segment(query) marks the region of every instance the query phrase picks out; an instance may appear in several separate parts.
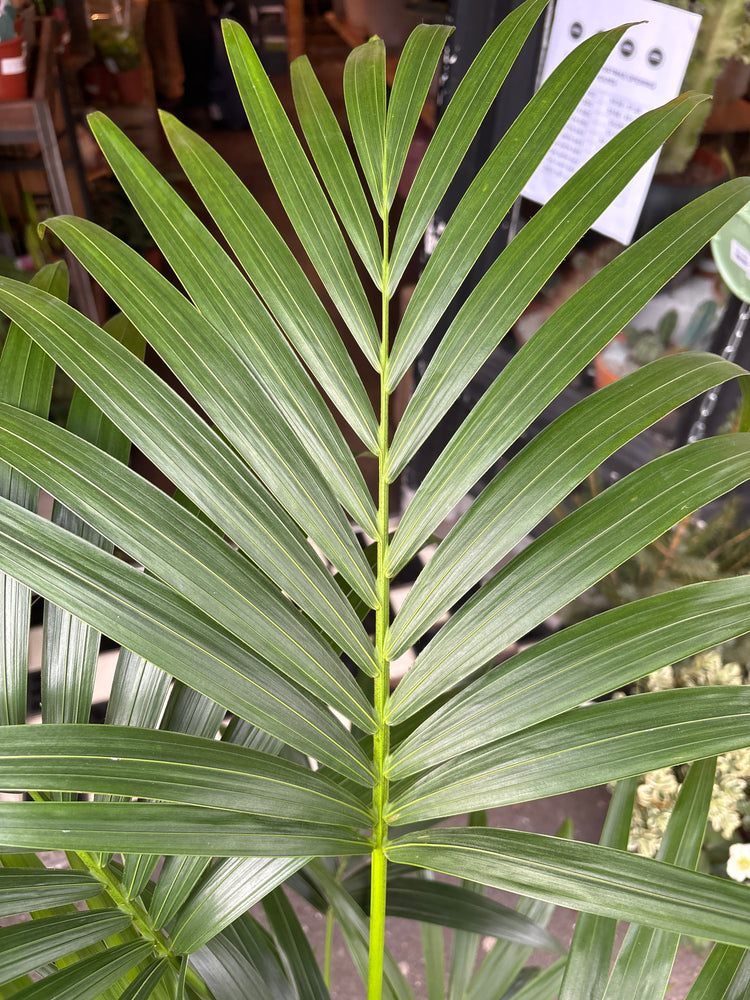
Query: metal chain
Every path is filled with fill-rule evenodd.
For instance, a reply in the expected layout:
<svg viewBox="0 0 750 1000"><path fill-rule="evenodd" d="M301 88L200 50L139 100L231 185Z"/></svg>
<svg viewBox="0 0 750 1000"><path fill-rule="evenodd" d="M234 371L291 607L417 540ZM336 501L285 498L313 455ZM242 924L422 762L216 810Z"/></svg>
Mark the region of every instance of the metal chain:
<svg viewBox="0 0 750 1000"><path fill-rule="evenodd" d="M704 395L698 417L692 426L688 438L689 443L699 440L705 436L707 420L714 410L719 396L720 388L714 388ZM740 345L742 341L750 314L750 304L743 303L736 322L728 341L721 354L722 359L733 361L737 355Z"/></svg>

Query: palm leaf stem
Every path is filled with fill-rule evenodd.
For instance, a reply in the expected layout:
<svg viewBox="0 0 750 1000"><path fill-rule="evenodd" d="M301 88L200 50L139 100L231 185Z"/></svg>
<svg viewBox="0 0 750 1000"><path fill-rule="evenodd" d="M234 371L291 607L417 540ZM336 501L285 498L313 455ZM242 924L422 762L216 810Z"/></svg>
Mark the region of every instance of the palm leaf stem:
<svg viewBox="0 0 750 1000"><path fill-rule="evenodd" d="M180 967L180 958L171 951L163 934L154 925L149 915L138 898L129 899L116 876L107 866L101 864L100 855L88 852L78 851L76 855L92 876L99 882L118 910L128 915L141 938L152 946L158 958L166 958L177 972ZM186 974L189 985L201 998L212 1000L212 995L199 975L188 965ZM30 794L36 799L35 792Z"/></svg>
<svg viewBox="0 0 750 1000"><path fill-rule="evenodd" d="M387 767L390 751L389 724L385 721L390 694L390 665L386 652L389 625L389 578L387 572L389 557L389 483L386 473L389 461L389 394L387 374L389 351L389 312L388 279L389 262L387 182L384 162L382 204L383 240L380 373L379 478L376 585L378 598L375 639L378 668L374 686L374 705L377 728L373 740L373 762L376 781L373 795L374 817L373 836L374 844L371 862L370 930L368 985L368 1000L382 1000L387 881L387 863L383 847L387 839L388 825L385 817L389 795Z"/></svg>

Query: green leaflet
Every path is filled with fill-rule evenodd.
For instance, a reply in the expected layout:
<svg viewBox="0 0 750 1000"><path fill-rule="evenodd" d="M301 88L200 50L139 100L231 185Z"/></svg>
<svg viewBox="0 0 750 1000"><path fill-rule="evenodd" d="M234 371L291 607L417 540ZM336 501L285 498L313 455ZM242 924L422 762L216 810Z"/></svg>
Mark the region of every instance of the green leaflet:
<svg viewBox="0 0 750 1000"><path fill-rule="evenodd" d="M0 805L5 840L9 846L37 850L52 849L84 852L170 854L240 858L291 857L298 867L308 855L324 856L357 855L367 852L368 841L350 829L322 824L272 820L231 811L190 806L143 803L49 802L14 803ZM130 925L130 918L125 915L118 930Z"/></svg>
<svg viewBox="0 0 750 1000"><path fill-rule="evenodd" d="M374 35L368 41L352 50L346 61L344 69L344 95L351 134L370 192L376 211L381 217L385 217L388 206L388 181L385 160L386 124L386 80L385 49L382 39Z"/></svg>
<svg viewBox="0 0 750 1000"><path fill-rule="evenodd" d="M329 993L315 959L314 953L299 919L281 887L263 897L262 905L271 932L278 946L285 956L287 970L293 988L301 1000L329 1000Z"/></svg>
<svg viewBox="0 0 750 1000"><path fill-rule="evenodd" d="M750 604L750 576L727 580L709 581L657 595L610 610L569 627L528 648L487 672L444 706L436 709L425 723L392 751L392 777L403 777L449 759L620 688L653 671L743 633Z"/></svg>
<svg viewBox="0 0 750 1000"><path fill-rule="evenodd" d="M743 1000L750 982L750 953L746 950L735 946L715 944L687 996L687 1000Z"/></svg>
<svg viewBox="0 0 750 1000"><path fill-rule="evenodd" d="M112 909L96 912L79 912L58 916L46 917L27 923L16 924L3 929L3 947L0 953L0 983L6 983L27 972L33 971L49 962L104 940L130 926L130 917ZM66 808L55 804L55 808Z"/></svg>
<svg viewBox="0 0 750 1000"><path fill-rule="evenodd" d="M34 870L1 867L0 872L0 917L12 916L37 909L48 909L96 896L102 891L102 886L87 874L48 869Z"/></svg>
<svg viewBox="0 0 750 1000"><path fill-rule="evenodd" d="M337 408L369 449L377 448L377 421L363 384L332 320L289 247L243 183L207 142L169 115L162 114L162 123L168 140L183 169L200 195L249 278L288 338ZM364 198L359 181L337 185L336 192L351 198L358 192ZM371 237L379 254L377 237L368 211L365 217L371 224ZM292 67L293 77L304 68L304 60L296 60ZM342 157L338 149L335 161L340 166Z"/></svg>
<svg viewBox="0 0 750 1000"><path fill-rule="evenodd" d="M28 635L31 595L28 589L10 576L0 572L0 720L0 724L17 724L23 722L26 710L29 639ZM54 370L52 361L26 334L17 324L10 324L0 360L0 400L42 416L47 416L51 398ZM38 489L23 476L15 472L4 463L0 463L0 495L35 510L38 500ZM64 265L59 263L43 267L32 280L33 286L48 290L60 299L68 299L68 273Z"/></svg>
<svg viewBox="0 0 750 1000"><path fill-rule="evenodd" d="M147 942L136 942L109 948L102 953L84 958L14 994L20 1000L98 1000L106 990L118 983L127 973L150 955L153 949ZM150 966L147 978L145 973L121 994L121 1000L146 1000L165 970L165 963L157 963ZM135 982L139 982L139 987L148 982L149 992L135 990Z"/></svg>
<svg viewBox="0 0 750 1000"><path fill-rule="evenodd" d="M308 858L271 858L260 857L244 859L230 858L217 864L208 871L183 908L172 929L171 937L172 947L177 951L191 953L199 948L304 865Z"/></svg>
<svg viewBox="0 0 750 1000"><path fill-rule="evenodd" d="M225 20L223 26L228 55L251 126L274 185L306 252L322 279L334 303L365 356L376 369L379 365L379 338L368 302L329 204L247 36L237 24Z"/></svg>
<svg viewBox="0 0 750 1000"><path fill-rule="evenodd" d="M0 501L0 568L13 559L15 572L48 597L214 701L282 739L301 750L367 784L371 781L367 760L351 736L328 711L256 657L249 650L165 585L14 505Z"/></svg>
<svg viewBox="0 0 750 1000"><path fill-rule="evenodd" d="M736 486L747 477L750 455L750 440L743 435L732 435L698 442L654 460L617 483L545 533L510 562L455 615L422 652L392 698L392 721L402 719L487 662L497 653L575 597L683 517Z"/></svg>
<svg viewBox="0 0 750 1000"><path fill-rule="evenodd" d="M405 311L391 354L389 365L389 388L395 387L432 331L476 261L558 134L601 68L625 28L619 28L590 37L576 48L541 87L515 122L504 135L472 181L450 218L428 261Z"/></svg>
<svg viewBox="0 0 750 1000"><path fill-rule="evenodd" d="M382 264L382 249L369 205L348 146L335 115L307 57L303 56L293 61L290 68L295 106L305 138L329 197L346 231L376 286L380 285ZM377 424L372 446L377 447Z"/></svg>
<svg viewBox="0 0 750 1000"><path fill-rule="evenodd" d="M452 99L443 113L407 196L395 237L389 269L388 296L392 296L416 247L480 125L491 106L506 76L535 22L547 4L547 0L526 0L503 20L492 33L462 79Z"/></svg>
<svg viewBox="0 0 750 1000"><path fill-rule="evenodd" d="M18 283L0 280L0 299L4 308L23 318L24 326L98 404L158 466L246 552L270 577L278 582L320 626L331 631L360 666L373 661L373 651L356 615L310 551L292 531L274 501L238 463L236 453L214 434L172 390L83 317L49 298L19 294Z"/></svg>
<svg viewBox="0 0 750 1000"><path fill-rule="evenodd" d="M750 688L709 687L671 690L600 703L573 710L440 766L399 793L391 804L390 821L408 823L524 801L599 784L662 767L671 762L685 762L743 747L747 741Z"/></svg>
<svg viewBox="0 0 750 1000"><path fill-rule="evenodd" d="M357 799L320 772L224 742L168 732L124 727L45 726L40 730L25 726L0 728L0 785L5 788L94 792L106 791L126 797L161 800L257 814L333 824L367 826L370 816Z"/></svg>
<svg viewBox="0 0 750 1000"><path fill-rule="evenodd" d="M371 710L354 681L315 630L297 614L273 583L211 530L162 491L114 460L43 420L28 424L22 413L0 406L0 456L27 474L152 573L179 592L267 660L366 729L374 724Z"/></svg>
<svg viewBox="0 0 750 1000"><path fill-rule="evenodd" d="M750 897L743 886L653 860L597 846L530 833L476 828L440 828L397 839L388 848L388 858L396 863L414 864L512 891L524 893L578 909L687 934L702 936L746 948L750 947Z"/></svg>
<svg viewBox="0 0 750 1000"><path fill-rule="evenodd" d="M423 631L497 564L583 480L622 445L682 403L726 379L736 377L742 370L712 356L685 353L662 358L582 400L535 436L478 497L439 548L407 596L392 629L393 646L400 650L415 641ZM404 535L396 534L392 556L395 566L401 563ZM498 429L490 420L481 435L488 445Z"/></svg>
<svg viewBox="0 0 750 1000"><path fill-rule="evenodd" d="M453 28L448 26L423 24L416 27L407 40L400 54L388 102L385 133L385 146L384 155L386 200L388 207L392 206L412 138L442 51Z"/></svg>

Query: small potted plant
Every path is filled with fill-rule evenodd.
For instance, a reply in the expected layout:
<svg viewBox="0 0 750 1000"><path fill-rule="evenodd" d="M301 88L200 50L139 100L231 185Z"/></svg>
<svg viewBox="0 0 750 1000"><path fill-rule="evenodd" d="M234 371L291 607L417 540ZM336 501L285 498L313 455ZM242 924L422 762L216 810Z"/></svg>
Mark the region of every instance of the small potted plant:
<svg viewBox="0 0 750 1000"><path fill-rule="evenodd" d="M0 100L18 100L27 97L27 72L24 42L18 31L16 22L17 16L15 6L8 0L0 0Z"/></svg>
<svg viewBox="0 0 750 1000"><path fill-rule="evenodd" d="M114 78L120 101L125 104L140 104L143 98L142 55L142 41L137 27L132 23L130 3L123 8L114 2L109 13L92 16L91 33L91 40L101 61L110 75Z"/></svg>

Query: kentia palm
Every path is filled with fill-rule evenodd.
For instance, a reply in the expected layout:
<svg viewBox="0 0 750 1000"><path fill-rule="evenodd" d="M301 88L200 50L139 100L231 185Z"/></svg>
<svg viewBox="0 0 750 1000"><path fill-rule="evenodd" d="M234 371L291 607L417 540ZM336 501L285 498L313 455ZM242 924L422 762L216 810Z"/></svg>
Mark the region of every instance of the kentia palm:
<svg viewBox="0 0 750 1000"><path fill-rule="evenodd" d="M344 70L347 114L364 187L335 117L306 59L291 67L295 102L312 166L242 30L226 23L227 48L260 150L294 229L331 302L381 384L375 410L331 318L292 253L246 189L204 141L166 114L163 127L182 168L228 242L231 257L116 127L97 114L91 126L115 173L188 294L179 291L112 235L84 220L61 218L49 223L124 312L114 336L86 320L48 290L1 282L0 306L14 322L2 362L0 459L8 464L0 509L6 616L0 787L28 791L36 801L0 804L6 914L44 910L35 921L2 931L5 990L22 998L122 996L325 997L327 988L280 886L287 879L339 920L371 999L412 995L383 943L387 908L458 927L450 994L483 997L516 979L528 944L556 947L541 927L551 902L585 911L569 958L534 980L535 995L592 996L605 990L614 917L647 926L658 996L678 932L719 941L694 992L739 981L750 936L750 899L744 887L691 872L711 764L696 769L659 862L621 851L630 786L624 785L601 846L483 827L481 810L597 784L747 744L750 694L737 688L681 690L577 707L654 669L747 630L749 578L700 584L582 622L495 667L495 655L687 514L750 478L750 441L744 432L689 445L621 481L511 558L427 644L393 695L388 666L509 553L549 511L615 449L675 407L742 371L709 354L668 356L575 406L508 463L441 544L392 623L388 619L390 582L455 505L556 395L750 196L750 181L738 178L694 203L620 255L555 314L502 372L436 462L391 535L389 487L515 320L617 192L687 115L698 99L687 95L629 125L536 214L466 298L396 428L389 427L389 399L539 161L622 33L610 30L583 43L546 82L482 168L445 229L396 332L389 329L390 301L431 217L544 3L527 0L491 36L448 106L423 159L394 232L389 216L409 145L449 29L423 25L409 38L387 97L384 48L377 38L353 51ZM24 726L29 590L63 610L48 612L42 727ZM106 727L88 725L94 629L123 644ZM45 421L46 351L81 388L69 431ZM533 896L511 916L471 891L415 877L414 866ZM139 360L133 328L156 349L202 409L201 416ZM379 460L379 495L372 499L332 408ZM172 498L126 468L127 442L133 441L175 485ZM473 985L470 973L479 931L511 938L491 952ZM636 931L614 973L619 994L641 980L627 962L644 944ZM30 850L65 849L75 873L47 870ZM35 482L60 502L52 523L36 517ZM79 961L31 985L27 973L74 953ZM346 238L383 303L373 315ZM469 827L432 828L433 820L474 811ZM244 914L263 898L269 931ZM436 961L441 941L426 931L425 950ZM353 522L376 541L363 552ZM441 976L432 973L431 996L442 996ZM365 886L370 925L357 899ZM361 622L375 612L374 639Z"/></svg>

